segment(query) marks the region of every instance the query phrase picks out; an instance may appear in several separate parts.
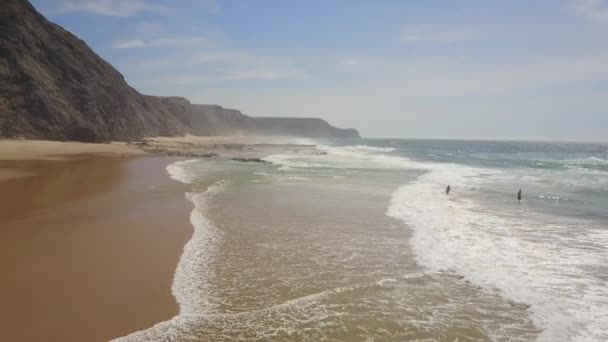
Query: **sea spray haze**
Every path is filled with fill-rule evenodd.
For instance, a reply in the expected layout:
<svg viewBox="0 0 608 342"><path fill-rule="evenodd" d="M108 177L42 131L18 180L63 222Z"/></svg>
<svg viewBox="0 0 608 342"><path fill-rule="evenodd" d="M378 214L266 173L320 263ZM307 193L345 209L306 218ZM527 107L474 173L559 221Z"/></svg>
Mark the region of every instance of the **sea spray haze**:
<svg viewBox="0 0 608 342"><path fill-rule="evenodd" d="M172 286L181 308L177 318L121 339L125 341L163 340L258 341L333 341L396 340L597 341L606 340L608 256L608 145L594 144L365 139L351 146L337 143L290 149L265 157L269 164L246 164L227 161L192 160L175 164L167 168L173 177L190 185L189 198L196 204L191 218L196 232L186 247ZM521 203L515 197L519 188L524 189ZM449 196L444 193L447 184L453 189Z"/></svg>

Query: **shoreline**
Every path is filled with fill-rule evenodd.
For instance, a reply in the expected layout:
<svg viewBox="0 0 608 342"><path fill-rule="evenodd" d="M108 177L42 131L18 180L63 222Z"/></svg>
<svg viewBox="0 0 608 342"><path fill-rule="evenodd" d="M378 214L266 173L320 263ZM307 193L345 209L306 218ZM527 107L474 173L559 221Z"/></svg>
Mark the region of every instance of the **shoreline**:
<svg viewBox="0 0 608 342"><path fill-rule="evenodd" d="M200 137L187 136L174 138L148 138L141 142L93 144L74 142L15 140L0 140L0 245L0 266L4 268L7 281L0 283L0 294L6 294L8 299L3 299L4 309L0 314L0 340L15 340L106 341L127 336L170 320L179 314L179 306L172 292L174 276L186 244L194 234L195 229L189 219L194 206L186 197L187 185L171 177L166 167L174 162L195 158L217 158L242 162L266 162L259 158L274 152L311 147L263 137Z"/></svg>
<svg viewBox="0 0 608 342"><path fill-rule="evenodd" d="M2 153L7 142L0 142L0 174L12 176L0 178L0 262L5 270L0 290L4 297L1 315L0 339L16 341L43 340L74 341L106 341L146 328L175 316L179 309L171 291L174 273L184 246L193 233L189 218L191 204L184 196L184 185L170 178L165 166L184 158L149 156L119 158L115 156L133 156L143 154L131 148L102 145L80 149L79 143L70 143L72 153L62 154L52 149L22 156L21 160L12 160ZM21 141L10 144L20 145Z"/></svg>

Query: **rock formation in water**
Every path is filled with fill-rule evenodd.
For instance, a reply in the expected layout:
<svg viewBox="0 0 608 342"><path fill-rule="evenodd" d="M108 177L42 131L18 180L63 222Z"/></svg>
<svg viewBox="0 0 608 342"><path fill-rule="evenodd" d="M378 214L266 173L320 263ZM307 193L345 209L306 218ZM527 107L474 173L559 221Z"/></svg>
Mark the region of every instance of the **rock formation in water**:
<svg viewBox="0 0 608 342"><path fill-rule="evenodd" d="M262 134L320 137L358 137L356 130L342 130L331 126L321 119L270 118L255 118L247 116L236 110L227 109L213 105L194 105L184 98L174 97L157 97L143 95L128 85L121 74L91 50L86 43L61 27L48 21L27 0L1 0L0 5L0 137L19 137L64 140L94 141L139 139L146 136L174 136L189 133L198 135Z"/></svg>

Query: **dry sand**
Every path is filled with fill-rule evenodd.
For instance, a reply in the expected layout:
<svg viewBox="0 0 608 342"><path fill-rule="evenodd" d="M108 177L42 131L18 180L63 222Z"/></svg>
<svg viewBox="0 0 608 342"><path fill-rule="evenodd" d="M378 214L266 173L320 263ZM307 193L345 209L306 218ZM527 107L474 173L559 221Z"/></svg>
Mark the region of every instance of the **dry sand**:
<svg viewBox="0 0 608 342"><path fill-rule="evenodd" d="M2 276L0 283L0 341L104 341L142 329L174 316L178 309L170 290L173 274L184 244L193 232L188 219L191 207L184 197L183 185L170 179L164 168L176 158L158 157L118 158L99 155L132 155L141 152L119 144L89 144L21 141L2 141L0 145L0 169L5 176L0 182L0 265Z"/></svg>
<svg viewBox="0 0 608 342"><path fill-rule="evenodd" d="M15 160L59 160L83 155L114 156L127 156L140 155L145 154L140 150L129 146L125 143L118 142L102 144L34 140L22 140L0 139L0 161ZM11 168L4 168L0 166L0 181L7 179L31 175L20 167L15 165Z"/></svg>
<svg viewBox="0 0 608 342"><path fill-rule="evenodd" d="M182 137L157 137L145 139L148 141L168 145L173 144L177 146L184 144L194 144L203 146L227 144L240 144L244 145L259 144L287 144L295 142L309 142L311 139L288 137L256 136L200 136L186 135Z"/></svg>
<svg viewBox="0 0 608 342"><path fill-rule="evenodd" d="M47 141L35 140L10 140L0 140L0 160L16 160L39 159L63 159L68 156L87 154L104 155L139 155L143 153L140 150L130 147L126 143L118 142L101 144L70 142Z"/></svg>

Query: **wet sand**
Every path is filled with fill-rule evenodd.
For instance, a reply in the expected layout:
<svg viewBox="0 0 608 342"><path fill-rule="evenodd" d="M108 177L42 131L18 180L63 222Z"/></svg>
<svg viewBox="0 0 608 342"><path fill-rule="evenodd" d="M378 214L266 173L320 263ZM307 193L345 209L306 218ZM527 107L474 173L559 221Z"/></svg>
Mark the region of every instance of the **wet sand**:
<svg viewBox="0 0 608 342"><path fill-rule="evenodd" d="M81 155L63 160L38 160L0 161L0 170L9 177L0 180L0 267L2 274L0 285L0 341L104 341L143 329L174 316L179 311L170 290L173 275L184 245L193 232L188 217L192 206L184 197L183 185L169 178L164 167L177 159L162 157L110 157Z"/></svg>

